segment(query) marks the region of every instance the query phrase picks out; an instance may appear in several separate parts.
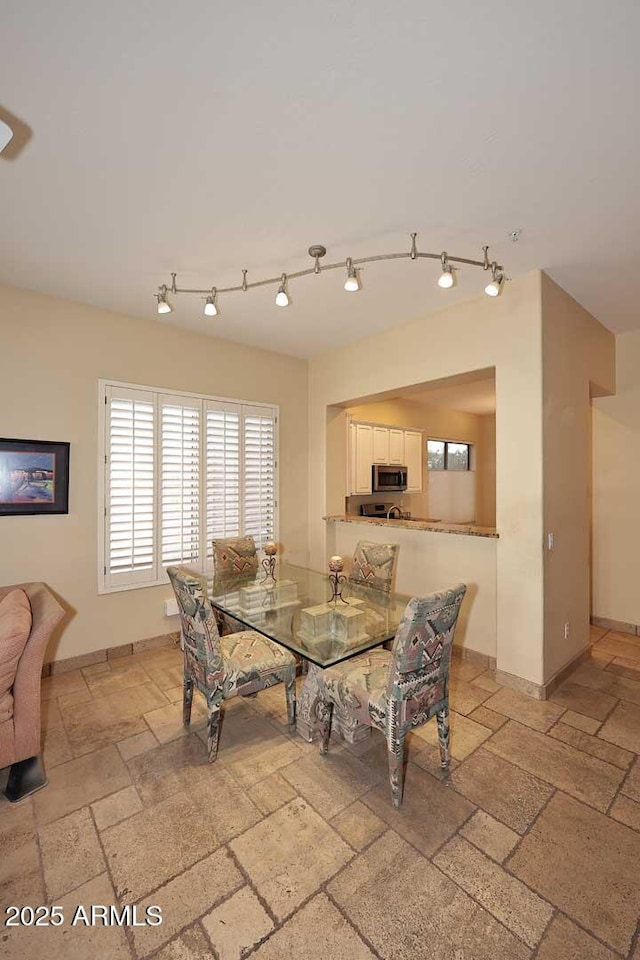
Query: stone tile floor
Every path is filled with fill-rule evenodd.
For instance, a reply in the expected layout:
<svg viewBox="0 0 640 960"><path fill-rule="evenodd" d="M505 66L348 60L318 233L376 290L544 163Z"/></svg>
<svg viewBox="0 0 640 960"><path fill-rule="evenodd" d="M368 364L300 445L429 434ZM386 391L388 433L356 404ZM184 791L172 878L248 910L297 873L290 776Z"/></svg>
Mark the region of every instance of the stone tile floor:
<svg viewBox="0 0 640 960"><path fill-rule="evenodd" d="M2 928L0 954L8 958L205 960L315 958L343 960L517 960L640 960L640 639L594 629L591 655L546 703L499 686L489 672L469 661L453 660L451 685L453 758L449 777L440 775L434 721L410 737L404 806L398 813L390 803L384 742L379 734L353 748L336 740L326 758L287 730L284 690L277 686L251 699L228 702L217 764L206 763L203 702L196 695L191 732L181 727L181 652L163 647L43 680L44 756L50 783L31 799L15 806L0 798L0 904L61 904L66 922L60 927ZM70 926L76 905L136 905L138 920L150 904L162 907L163 923L155 926Z"/></svg>

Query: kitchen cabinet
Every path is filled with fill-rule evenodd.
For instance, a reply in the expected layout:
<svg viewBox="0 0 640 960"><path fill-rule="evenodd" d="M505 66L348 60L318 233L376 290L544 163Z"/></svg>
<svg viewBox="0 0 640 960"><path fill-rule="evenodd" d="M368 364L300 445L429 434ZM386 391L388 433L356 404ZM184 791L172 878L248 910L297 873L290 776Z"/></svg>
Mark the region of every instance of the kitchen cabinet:
<svg viewBox="0 0 640 960"><path fill-rule="evenodd" d="M372 463L386 465L390 463L389 457L390 453L390 431L388 427L373 426L373 458Z"/></svg>
<svg viewBox="0 0 640 960"><path fill-rule="evenodd" d="M373 436L373 426L359 423L351 423L350 428L350 439L351 443L350 458L351 471L350 494L370 494L372 490Z"/></svg>
<svg viewBox="0 0 640 960"><path fill-rule="evenodd" d="M405 465L404 452L404 433L406 432L401 429L389 428L389 456L388 463L394 465Z"/></svg>
<svg viewBox="0 0 640 960"><path fill-rule="evenodd" d="M422 464L423 460L422 451L422 433L415 431L407 431L404 431L404 449L405 463L407 467L407 492L422 492Z"/></svg>

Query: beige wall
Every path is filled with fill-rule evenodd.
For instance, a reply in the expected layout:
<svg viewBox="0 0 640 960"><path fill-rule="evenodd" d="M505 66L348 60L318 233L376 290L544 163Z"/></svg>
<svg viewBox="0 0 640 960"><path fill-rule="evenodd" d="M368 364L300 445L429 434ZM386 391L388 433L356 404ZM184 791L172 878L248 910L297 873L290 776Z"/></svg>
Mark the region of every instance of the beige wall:
<svg viewBox="0 0 640 960"><path fill-rule="evenodd" d="M616 351L616 396L593 400L593 586L592 611L594 615L640 626L640 583L638 558L640 539L640 361L640 331L618 336Z"/></svg>
<svg viewBox="0 0 640 960"><path fill-rule="evenodd" d="M347 413L355 420L379 423L406 428L416 428L423 431L425 440L430 437L470 443L475 445L476 501L475 522L484 525L495 525L495 434L492 443L484 427L483 421L488 418L464 412L401 398L353 406L348 408ZM396 503L416 516L426 517L435 516L429 505L428 485L429 475L423 460L423 493L401 494L393 498ZM494 522L490 524L484 520L487 505ZM494 502L491 510L491 489L493 493ZM328 441L336 442L335 435L332 440L328 435ZM357 504L365 498L356 498ZM495 416L490 418L495 423Z"/></svg>
<svg viewBox="0 0 640 960"><path fill-rule="evenodd" d="M488 414L480 417L479 433L480 437L479 444L481 452L481 464L477 474L478 490L477 500L478 504L477 523L484 526L494 527L496 522L496 414Z"/></svg>
<svg viewBox="0 0 640 960"><path fill-rule="evenodd" d="M591 396L612 392L615 387L615 337L549 278L542 274L544 433L544 641L545 681L549 679L586 647L589 641L590 585L591 461ZM549 551L547 537L550 532L554 538L554 548ZM569 637L564 636L565 624L569 624Z"/></svg>
<svg viewBox="0 0 640 960"><path fill-rule="evenodd" d="M476 298L386 332L361 340L357 344L318 356L310 361L310 548L312 565L323 566L328 555L327 524L321 519L326 511L327 441L327 406L348 404L360 398L470 371L496 367L496 445L497 527L501 536L496 545L496 651L499 669L541 684L544 673L543 657L542 474L542 374L541 274L535 271L508 284L504 294L496 299Z"/></svg>
<svg viewBox="0 0 640 960"><path fill-rule="evenodd" d="M106 378L227 397L280 404L280 519L279 536L290 559L307 562L307 362L198 334L180 332L177 328L151 320L135 320L99 309L9 287L0 287L0 404L3 436L71 441L70 514L63 516L0 517L0 584L44 579L73 611L73 617L49 649L47 659L59 659L175 630L178 619L163 616L163 599L171 595L170 587L155 587L97 596L98 378Z"/></svg>

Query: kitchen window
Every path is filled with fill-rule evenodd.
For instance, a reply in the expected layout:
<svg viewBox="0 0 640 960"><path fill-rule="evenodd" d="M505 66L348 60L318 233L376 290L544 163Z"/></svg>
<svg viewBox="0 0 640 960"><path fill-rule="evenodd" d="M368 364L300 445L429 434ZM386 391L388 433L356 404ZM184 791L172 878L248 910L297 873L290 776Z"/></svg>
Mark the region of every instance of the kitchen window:
<svg viewBox="0 0 640 960"><path fill-rule="evenodd" d="M446 470L465 471L470 470L470 444L451 441L427 440L427 465L429 470Z"/></svg>
<svg viewBox="0 0 640 960"><path fill-rule="evenodd" d="M112 382L100 382L101 435L99 525L99 593L167 583L165 567L180 563L205 573L212 569L212 539L251 535L259 547L277 535L277 407Z"/></svg>

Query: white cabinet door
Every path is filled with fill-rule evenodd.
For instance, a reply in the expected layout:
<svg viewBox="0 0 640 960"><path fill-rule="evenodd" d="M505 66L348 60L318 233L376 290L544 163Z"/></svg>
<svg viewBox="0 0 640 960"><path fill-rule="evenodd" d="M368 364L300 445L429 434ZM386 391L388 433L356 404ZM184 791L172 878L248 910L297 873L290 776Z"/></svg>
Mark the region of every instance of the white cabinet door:
<svg viewBox="0 0 640 960"><path fill-rule="evenodd" d="M400 465L405 465L404 452L404 431L400 429L389 428L389 464Z"/></svg>
<svg viewBox="0 0 640 960"><path fill-rule="evenodd" d="M355 482L352 494L370 494L372 490L373 437L373 428L369 425L356 423L355 428Z"/></svg>
<svg viewBox="0 0 640 960"><path fill-rule="evenodd" d="M421 432L404 431L404 453L408 476L407 477L407 492L422 492L422 449L423 445Z"/></svg>
<svg viewBox="0 0 640 960"><path fill-rule="evenodd" d="M373 426L373 459L371 463L389 465L389 429L385 427Z"/></svg>

